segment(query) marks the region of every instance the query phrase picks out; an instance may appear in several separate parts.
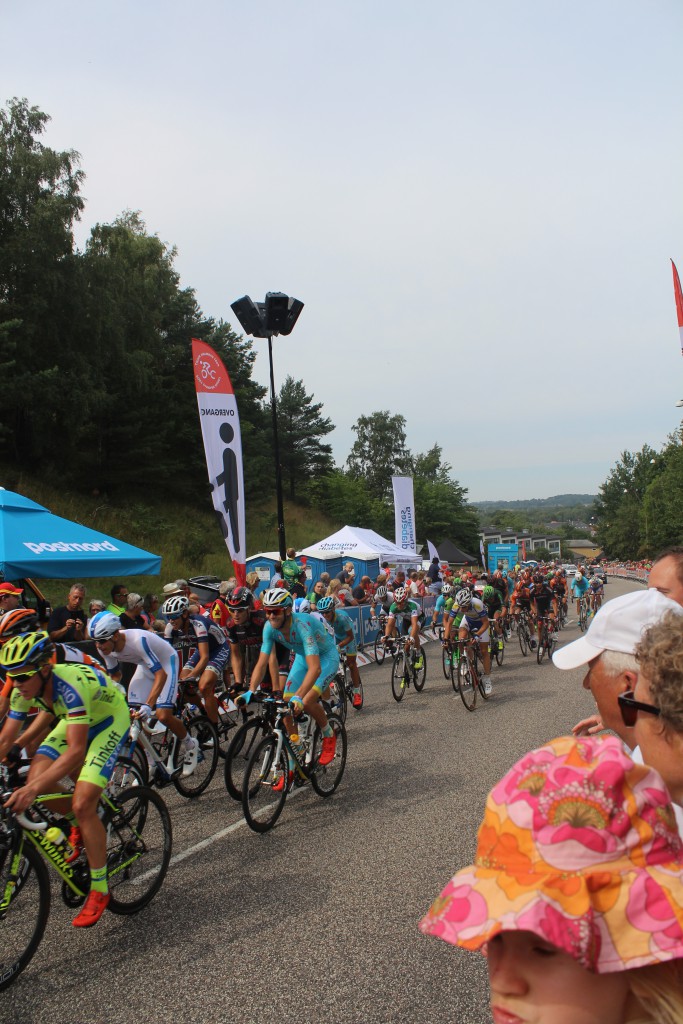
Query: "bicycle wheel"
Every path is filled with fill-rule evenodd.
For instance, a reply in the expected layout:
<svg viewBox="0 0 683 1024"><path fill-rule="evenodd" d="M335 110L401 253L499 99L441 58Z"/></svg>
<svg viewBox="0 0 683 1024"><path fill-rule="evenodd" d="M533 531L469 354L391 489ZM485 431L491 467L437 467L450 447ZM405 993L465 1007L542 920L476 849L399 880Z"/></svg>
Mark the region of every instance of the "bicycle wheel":
<svg viewBox="0 0 683 1024"><path fill-rule="evenodd" d="M241 713L239 709L229 710L228 703L231 697L226 693L217 694L218 706L218 720L217 729L219 741L218 754L220 758L225 758L229 745L237 727L241 724Z"/></svg>
<svg viewBox="0 0 683 1024"><path fill-rule="evenodd" d="M317 726L313 741L313 762L315 766L310 777L311 784L314 790L319 796L326 798L332 795L340 784L345 768L347 752L347 737L344 724L336 715L332 714L328 718L329 724L333 728L336 738L336 746L334 759L328 765L322 766L317 764L322 742L322 733Z"/></svg>
<svg viewBox="0 0 683 1024"><path fill-rule="evenodd" d="M346 671L340 667L333 681L333 692L331 702L332 707L335 713L339 715L343 722L346 720L348 706L346 687Z"/></svg>
<svg viewBox="0 0 683 1024"><path fill-rule="evenodd" d="M483 700L486 701L490 699L491 693L487 694L485 690L485 686L483 678L484 672L483 663L478 650L475 650L474 659L474 673L478 690Z"/></svg>
<svg viewBox="0 0 683 1024"><path fill-rule="evenodd" d="M413 664L413 683L417 692L421 692L424 688L426 680L426 667L427 663L426 654L424 646L421 646L420 651L422 658L422 667L418 669Z"/></svg>
<svg viewBox="0 0 683 1024"><path fill-rule="evenodd" d="M136 913L148 904L160 889L169 866L172 848L172 829L170 816L165 803L156 791L145 787L135 786L121 792L106 810L103 821L107 835L107 862L110 897L109 909L115 914L124 915Z"/></svg>
<svg viewBox="0 0 683 1024"><path fill-rule="evenodd" d="M495 635L493 639L495 659L498 666L502 666L504 658L505 646L502 636Z"/></svg>
<svg viewBox="0 0 683 1024"><path fill-rule="evenodd" d="M259 716L247 719L236 731L227 750L224 763L224 779L227 792L236 801L242 801L242 785L247 764L253 750L265 733L264 720Z"/></svg>
<svg viewBox="0 0 683 1024"><path fill-rule="evenodd" d="M528 650L528 639L525 626L520 623L517 628L517 633L521 651L524 657L526 657Z"/></svg>
<svg viewBox="0 0 683 1024"><path fill-rule="evenodd" d="M382 641L383 634L378 633L374 641L374 650L375 660L377 664L382 664L385 658L386 654L385 644Z"/></svg>
<svg viewBox="0 0 683 1024"><path fill-rule="evenodd" d="M451 650L450 657L450 675L452 686L455 692L459 692L458 673L460 661L461 660L459 652L459 648L456 647Z"/></svg>
<svg viewBox="0 0 683 1024"><path fill-rule="evenodd" d="M458 690L464 705L468 711L474 711L476 704L476 692L472 670L468 657L463 654L458 664L457 676Z"/></svg>
<svg viewBox="0 0 683 1024"><path fill-rule="evenodd" d="M182 770L174 779L174 784L179 793L188 798L194 798L203 793L210 783L215 773L218 760L218 736L215 725L204 715L195 715L186 723L188 732L199 745L199 753L196 767L191 775L183 775Z"/></svg>
<svg viewBox="0 0 683 1024"><path fill-rule="evenodd" d="M444 676L447 680L452 678L452 655L450 649L446 647L442 647L442 669Z"/></svg>
<svg viewBox="0 0 683 1024"><path fill-rule="evenodd" d="M43 936L49 915L51 895L47 868L40 855L30 844L30 840L24 840L23 849L19 859L15 885L8 908L0 914L0 991L10 986L31 961ZM3 846L0 850L0 900L5 895L14 860L11 849Z"/></svg>
<svg viewBox="0 0 683 1024"><path fill-rule="evenodd" d="M391 682L392 694L395 700L399 702L403 699L408 682L407 677L407 657L404 651L393 658L391 677Z"/></svg>
<svg viewBox="0 0 683 1024"><path fill-rule="evenodd" d="M540 642L537 645L536 653L537 659L537 663L540 665L542 662L546 651L547 635L545 630L543 629Z"/></svg>
<svg viewBox="0 0 683 1024"><path fill-rule="evenodd" d="M585 606L582 601L580 606L579 617L579 628L582 633L586 630L587 622L587 615L586 611Z"/></svg>
<svg viewBox="0 0 683 1024"><path fill-rule="evenodd" d="M245 818L251 829L262 834L274 826L284 806L288 790L288 758L284 746L277 758L278 738L274 733L262 739L253 751L247 765L243 781L242 796L242 805ZM272 787L284 777L285 782L278 791Z"/></svg>

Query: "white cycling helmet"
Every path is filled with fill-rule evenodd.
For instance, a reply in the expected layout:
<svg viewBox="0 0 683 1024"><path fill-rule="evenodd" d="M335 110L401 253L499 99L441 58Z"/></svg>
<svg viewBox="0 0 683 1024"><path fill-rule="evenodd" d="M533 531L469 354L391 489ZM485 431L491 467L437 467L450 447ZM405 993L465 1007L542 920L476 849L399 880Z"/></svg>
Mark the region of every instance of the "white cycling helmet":
<svg viewBox="0 0 683 1024"><path fill-rule="evenodd" d="M396 603L400 603L406 599L407 593L407 588L400 586L395 589L394 594L394 600Z"/></svg>
<svg viewBox="0 0 683 1024"><path fill-rule="evenodd" d="M375 596L380 599L384 599L387 595L387 586L381 585L376 588Z"/></svg>
<svg viewBox="0 0 683 1024"><path fill-rule="evenodd" d="M101 611L92 618L90 625L90 635L93 640L98 641L105 641L111 639L121 628L121 622L118 616L110 612L105 611Z"/></svg>
<svg viewBox="0 0 683 1024"><path fill-rule="evenodd" d="M465 608L470 606L472 601L472 595L469 589L463 588L456 593L455 598L455 604L459 607Z"/></svg>
<svg viewBox="0 0 683 1024"><path fill-rule="evenodd" d="M441 590L442 595L447 595L451 593L453 589L452 585L448 583L444 583Z"/></svg>
<svg viewBox="0 0 683 1024"><path fill-rule="evenodd" d="M577 572L575 575L575 579L578 581L582 580L583 579L583 575L581 572Z"/></svg>
<svg viewBox="0 0 683 1024"><path fill-rule="evenodd" d="M185 595L171 596L165 601L160 609L162 614L171 617L176 617L182 614L189 609L189 600Z"/></svg>

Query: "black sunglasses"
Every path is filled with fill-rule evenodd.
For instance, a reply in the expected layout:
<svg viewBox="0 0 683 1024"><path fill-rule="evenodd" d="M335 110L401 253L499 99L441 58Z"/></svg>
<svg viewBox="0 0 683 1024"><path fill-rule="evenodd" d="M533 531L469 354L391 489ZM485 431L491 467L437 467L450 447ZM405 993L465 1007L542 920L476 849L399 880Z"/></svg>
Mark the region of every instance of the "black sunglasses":
<svg viewBox="0 0 683 1024"><path fill-rule="evenodd" d="M618 702L623 723L628 727L633 727L636 723L638 712L642 712L660 716L661 712L659 708L651 704L638 701L633 698L634 691L631 690L618 695Z"/></svg>
<svg viewBox="0 0 683 1024"><path fill-rule="evenodd" d="M20 685L30 680L36 675L38 670L34 669L35 670L25 673L10 675L9 676L12 682L12 683Z"/></svg>

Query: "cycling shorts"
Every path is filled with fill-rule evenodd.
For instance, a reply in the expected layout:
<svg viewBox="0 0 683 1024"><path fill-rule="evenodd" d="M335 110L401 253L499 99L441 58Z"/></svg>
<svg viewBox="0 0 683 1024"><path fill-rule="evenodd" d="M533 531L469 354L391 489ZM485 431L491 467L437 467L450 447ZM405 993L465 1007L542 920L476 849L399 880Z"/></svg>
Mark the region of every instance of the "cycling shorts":
<svg viewBox="0 0 683 1024"><path fill-rule="evenodd" d="M128 690L128 703L132 706L138 706L147 703L154 681L154 673L145 666L139 665L131 679ZM178 677L175 671L172 676L168 676L156 702L156 708L173 708L176 702L178 689Z"/></svg>
<svg viewBox="0 0 683 1024"><path fill-rule="evenodd" d="M313 687L319 698L334 679L339 667L339 659L338 654L335 650L334 654L320 655L320 673ZM301 655L296 655L284 689L284 699L287 700L297 692L308 671L308 665L305 657Z"/></svg>
<svg viewBox="0 0 683 1024"><path fill-rule="evenodd" d="M347 657L351 657L355 658L357 656L358 650L356 643L352 642L342 648L340 653L344 653Z"/></svg>
<svg viewBox="0 0 683 1024"><path fill-rule="evenodd" d="M90 727L88 733L88 745L83 764L77 780L89 783L104 789L108 783L122 747L127 740L130 726L130 713L125 701L121 700L120 705L112 706L112 714L99 724ZM69 723L67 719L60 719L56 726L45 739L38 749L37 754L42 754L54 761L67 751L66 733Z"/></svg>
<svg viewBox="0 0 683 1024"><path fill-rule="evenodd" d="M209 669L213 671L218 678L222 678L224 672L230 661L230 646L227 644L218 649L213 657L210 658L204 671ZM200 653L197 648L191 655L184 666L186 668L194 668L200 659Z"/></svg>
<svg viewBox="0 0 683 1024"><path fill-rule="evenodd" d="M464 615L459 626L460 629L466 628L471 633L475 633L480 627L482 623L478 620L470 621L466 615ZM487 642L489 639L489 629L487 628L478 638L483 642Z"/></svg>

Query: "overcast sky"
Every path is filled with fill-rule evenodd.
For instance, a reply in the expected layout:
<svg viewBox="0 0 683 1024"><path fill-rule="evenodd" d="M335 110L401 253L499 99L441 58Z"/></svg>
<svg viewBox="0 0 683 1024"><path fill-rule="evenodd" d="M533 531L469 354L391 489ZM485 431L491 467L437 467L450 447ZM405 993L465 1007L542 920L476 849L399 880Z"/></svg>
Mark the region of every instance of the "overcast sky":
<svg viewBox="0 0 683 1024"><path fill-rule="evenodd" d="M47 144L81 152L87 206L76 236L81 247L94 223L111 221L126 208L140 210L149 230L178 248L177 268L207 314L233 321L231 301L282 289L306 305L292 336L274 342L276 385L289 373L303 380L338 428L330 437L338 463L347 457L357 416L385 408L405 415L410 450L420 453L437 441L471 499L543 497L563 492L595 492L624 448L659 447L679 424L683 379L669 257L683 270L683 135L681 128L683 5L680 0L447 0L250 1L67 0L63 3L0 1L3 48L0 100L21 95L51 115ZM256 376L267 384L267 357L258 356Z"/></svg>

